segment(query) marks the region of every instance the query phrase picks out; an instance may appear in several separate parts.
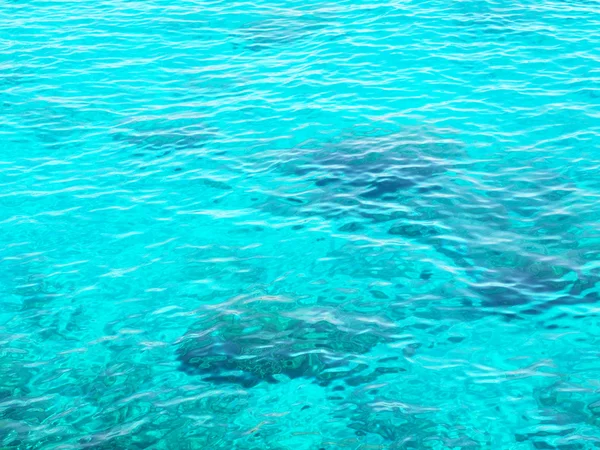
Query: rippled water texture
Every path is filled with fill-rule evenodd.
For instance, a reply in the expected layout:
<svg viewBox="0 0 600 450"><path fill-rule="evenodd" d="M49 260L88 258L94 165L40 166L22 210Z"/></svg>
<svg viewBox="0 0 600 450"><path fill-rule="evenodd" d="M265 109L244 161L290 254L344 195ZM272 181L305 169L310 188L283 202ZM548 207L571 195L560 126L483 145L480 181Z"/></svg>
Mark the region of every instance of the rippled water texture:
<svg viewBox="0 0 600 450"><path fill-rule="evenodd" d="M312 2L138 1L2 1L0 7L0 449L358 449L592 449L600 446L600 3L593 0Z"/></svg>

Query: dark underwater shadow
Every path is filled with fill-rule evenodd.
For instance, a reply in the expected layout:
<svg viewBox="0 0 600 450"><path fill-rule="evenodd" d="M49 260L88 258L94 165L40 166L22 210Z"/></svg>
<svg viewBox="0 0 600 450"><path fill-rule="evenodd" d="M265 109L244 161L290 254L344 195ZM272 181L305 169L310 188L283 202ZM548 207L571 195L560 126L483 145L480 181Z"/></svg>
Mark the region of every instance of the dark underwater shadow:
<svg viewBox="0 0 600 450"><path fill-rule="evenodd" d="M598 270L582 270L587 261L577 255L578 216L569 212L570 205L581 195L570 180L547 169L536 168L535 161L521 160L522 167L505 167L502 159L485 161L471 160L459 140L438 138L426 133L379 133L368 135L351 134L326 144L307 143L281 154L282 163L278 165L282 189L295 188L300 195L273 195L258 207L271 214L324 220L351 240L376 236L390 245L396 240L418 243L433 250L461 273L466 284L465 307L480 307L491 313L514 313L516 317L525 318L560 307L595 303L599 300L597 287L600 280Z"/></svg>
<svg viewBox="0 0 600 450"><path fill-rule="evenodd" d="M281 175L282 185L286 190L297 186L304 192L301 196L273 195L257 207L279 215L322 217L330 219L355 217L359 221L366 222L371 221L378 222L392 220L402 217L403 205L418 197L424 192L442 190L442 176L458 164L463 164L467 158L465 149L456 139L436 137L425 132L407 130L403 132L378 131L371 134L348 133L329 143L309 142L295 148L274 154L278 160L277 169Z"/></svg>
<svg viewBox="0 0 600 450"><path fill-rule="evenodd" d="M131 119L122 123L117 127L113 128L111 135L114 141L123 145L134 149L133 157L143 157L147 156L164 157L176 151L193 151L201 148L216 135L216 130L207 126L196 118L192 117L171 118L167 116L151 116Z"/></svg>
<svg viewBox="0 0 600 450"><path fill-rule="evenodd" d="M400 367L371 369L364 358L375 346L392 342L395 327L368 326L352 317L328 308L290 309L289 305L269 311L255 305L243 305L244 300L235 299L216 308L206 309L206 315L198 325L181 338L176 352L181 371L215 384L230 383L250 388L264 382L274 384L289 379L305 378L324 387L337 380L353 385L373 380L384 373L405 371Z"/></svg>

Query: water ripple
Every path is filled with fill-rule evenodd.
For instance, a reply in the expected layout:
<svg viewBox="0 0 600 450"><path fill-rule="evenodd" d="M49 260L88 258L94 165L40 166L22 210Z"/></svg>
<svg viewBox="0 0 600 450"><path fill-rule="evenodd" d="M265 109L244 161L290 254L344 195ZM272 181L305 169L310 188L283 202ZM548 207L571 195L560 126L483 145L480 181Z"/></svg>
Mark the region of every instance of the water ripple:
<svg viewBox="0 0 600 450"><path fill-rule="evenodd" d="M587 449L598 445L597 326L599 293L600 129L600 7L594 0L505 2L297 2L264 3L185 0L177 3L102 0L98 2L5 1L0 8L0 267L0 448L274 448L538 448Z"/></svg>

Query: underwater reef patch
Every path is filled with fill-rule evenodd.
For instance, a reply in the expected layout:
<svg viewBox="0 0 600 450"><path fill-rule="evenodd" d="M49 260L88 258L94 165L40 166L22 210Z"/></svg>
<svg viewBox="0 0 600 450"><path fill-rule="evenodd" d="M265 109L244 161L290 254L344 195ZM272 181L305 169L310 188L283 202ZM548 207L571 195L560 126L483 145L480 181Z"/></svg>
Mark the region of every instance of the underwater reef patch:
<svg viewBox="0 0 600 450"><path fill-rule="evenodd" d="M391 341L390 332L369 326L355 327L325 314L312 314L306 315L283 313L251 312L240 317L229 314L222 314L215 318L208 328L205 323L199 332L191 331L183 337L177 350L177 357L181 364L180 370L191 375L200 375L206 381L217 383L234 383L249 388L262 382L277 383L286 377L290 379L303 378L311 379L318 384L327 385L334 380L343 379L350 380L364 372L369 367L360 359L377 345ZM375 374L382 374L386 370L378 370Z"/></svg>

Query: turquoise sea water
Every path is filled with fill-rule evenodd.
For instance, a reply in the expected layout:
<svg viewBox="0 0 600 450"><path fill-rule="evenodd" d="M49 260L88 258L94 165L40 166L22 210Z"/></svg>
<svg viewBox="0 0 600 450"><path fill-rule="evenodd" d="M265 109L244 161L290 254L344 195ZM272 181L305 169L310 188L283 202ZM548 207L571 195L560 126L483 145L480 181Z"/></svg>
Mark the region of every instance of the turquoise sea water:
<svg viewBox="0 0 600 450"><path fill-rule="evenodd" d="M3 1L0 11L0 449L570 449L600 448L600 2L588 0L226 2L222 1Z"/></svg>

